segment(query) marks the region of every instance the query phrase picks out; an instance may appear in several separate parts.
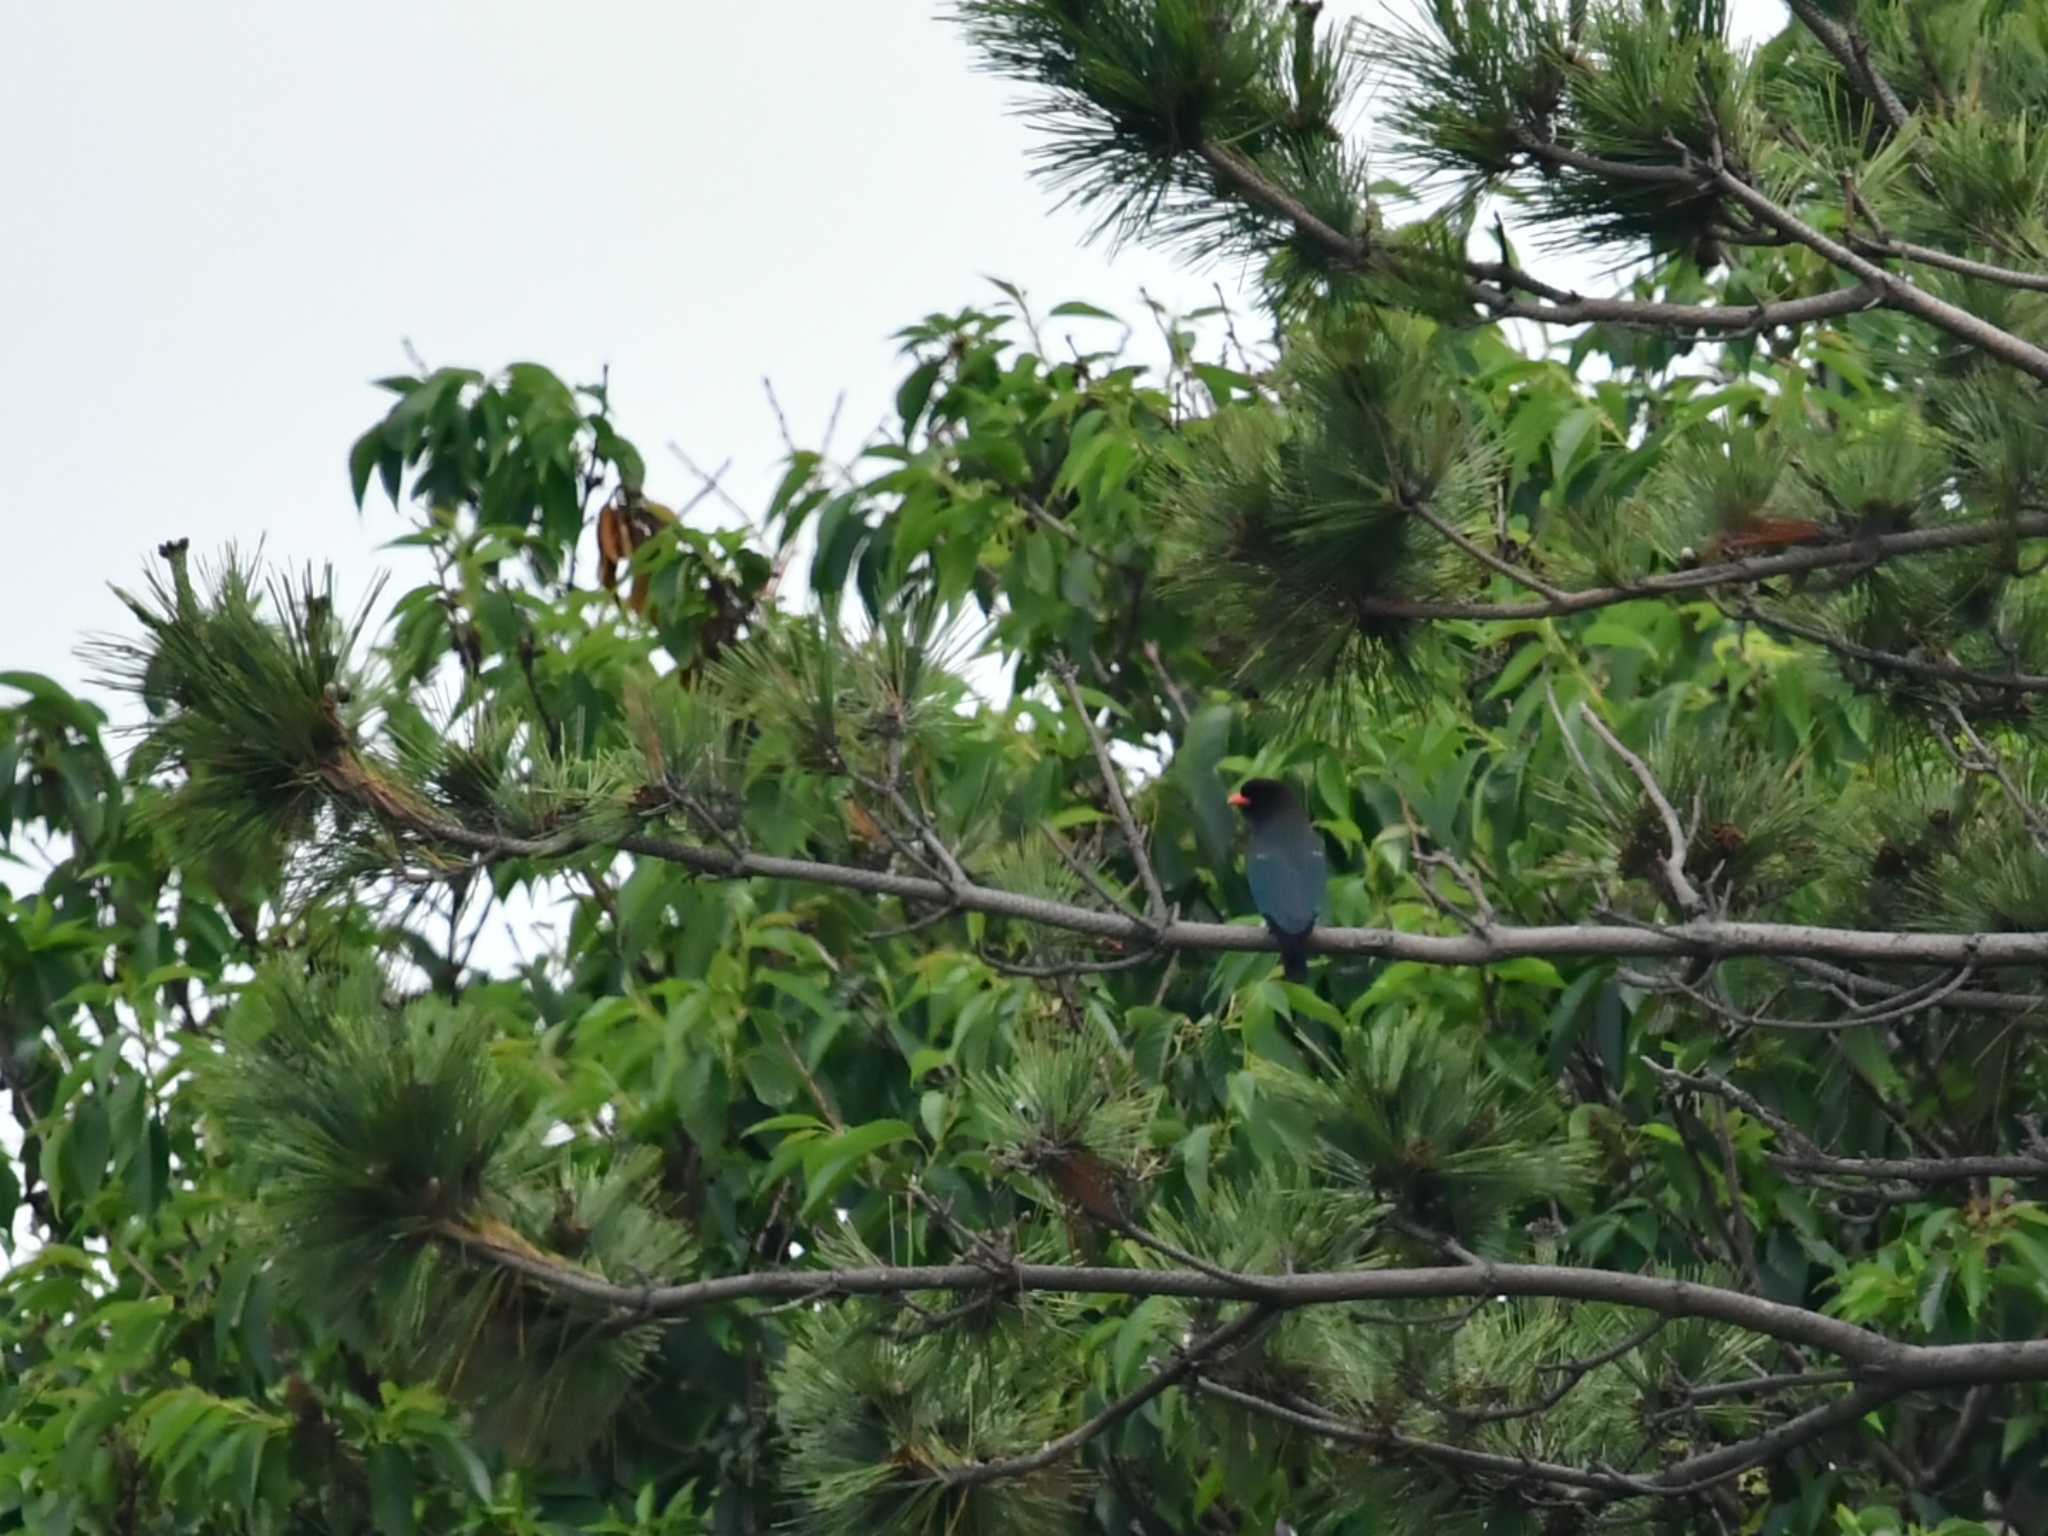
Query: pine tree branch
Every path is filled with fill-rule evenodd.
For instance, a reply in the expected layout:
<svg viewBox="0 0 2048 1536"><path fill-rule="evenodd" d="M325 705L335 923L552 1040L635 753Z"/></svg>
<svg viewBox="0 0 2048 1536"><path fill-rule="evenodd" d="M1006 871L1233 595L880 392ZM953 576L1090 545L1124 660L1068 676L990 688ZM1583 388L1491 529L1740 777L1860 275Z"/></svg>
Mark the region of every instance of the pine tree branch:
<svg viewBox="0 0 2048 1536"><path fill-rule="evenodd" d="M1717 334L1729 338L1804 325L1880 307L1883 295L1863 282L1805 298L1741 304L1706 305L1583 296L1543 284L1528 275L1500 265L1474 262L1464 266L1472 281L1468 291L1473 301L1499 318L1562 326L1609 324L1664 334ZM1536 303L1512 298L1507 288L1558 295L1552 302Z"/></svg>
<svg viewBox="0 0 2048 1536"><path fill-rule="evenodd" d="M864 867L732 851L645 833L610 836L569 827L545 837L526 837L464 825L370 772L346 751L320 771L324 787L344 802L429 845L499 860L559 860L605 850L658 859L709 877L789 880L979 913L1156 949L1214 952L1275 952L1276 938L1260 926L1175 920L1155 929L1146 920L969 882L958 884ZM1842 929L1815 925L1699 919L1671 925L1494 925L1482 934L1434 935L1373 928L1316 928L1305 942L1310 953L1367 956L1442 966L1486 965L1521 957L1724 959L1745 956L1913 965L2038 966L2048 961L2048 932L1953 933Z"/></svg>
<svg viewBox="0 0 2048 1536"><path fill-rule="evenodd" d="M1767 613L1747 603L1734 610L1735 616L1780 633L1815 644L1844 659L1851 660L1873 668L1932 681L1955 683L1974 687L2030 694L2048 693L2048 676L2021 673L1999 674L1877 650L1831 635L1823 630Z"/></svg>
<svg viewBox="0 0 2048 1536"><path fill-rule="evenodd" d="M1835 266L1881 292L1887 306L1911 315L2037 379L2048 383L2048 351L1934 295L1881 266L1799 218L1720 163L1701 163L1679 142L1672 145L1696 169L1700 182L1717 188L1767 226L1808 247Z"/></svg>
<svg viewBox="0 0 2048 1536"><path fill-rule="evenodd" d="M1066 1457L1110 1429L1156 1397L1233 1348L1241 1344L1278 1314L1270 1307L1253 1305L1232 1321L1184 1347L1167 1363L1158 1368L1139 1386L1072 1431L1027 1454L951 1468L943 1476L947 1486L970 1486L1032 1474Z"/></svg>
<svg viewBox="0 0 2048 1536"><path fill-rule="evenodd" d="M1899 1343L1855 1324L1732 1289L1659 1276L1549 1265L1491 1264L1237 1276L1184 1270L1016 1263L996 1274L982 1264L756 1271L646 1288L617 1285L585 1270L498 1243L456 1223L443 1223L435 1235L467 1254L523 1276L550 1293L633 1319L671 1318L744 1300L817 1299L990 1289L1068 1295L1168 1296L1213 1301L1245 1301L1280 1309L1368 1302L1536 1297L1631 1307L1673 1318L1697 1318L1834 1355L1848 1363L1853 1376L1889 1395L1912 1390L2048 1380L2048 1338L1937 1346Z"/></svg>
<svg viewBox="0 0 2048 1536"><path fill-rule="evenodd" d="M2048 381L2048 351L1918 287L1799 218L1729 169L1717 154L1704 162L1679 139L1666 139L1679 163L1664 167L1609 160L1566 148L1524 131L1513 135L1516 147L1547 165L1577 170L1598 178L1638 185L1715 187L1770 230L1812 250L1874 292L1879 304L1916 317L2040 380Z"/></svg>
<svg viewBox="0 0 2048 1536"><path fill-rule="evenodd" d="M1740 334L1796 326L1869 309L1881 302L1881 293L1865 283L1817 296L1743 306L1694 305L1581 296L1550 285L1502 264L1463 262L1469 299L1499 317L1562 326L1603 323L1662 332L1722 332ZM1320 248L1340 269L1364 270L1375 256L1394 262L1405 253L1373 250L1366 241L1341 233L1230 148L1205 142L1196 152L1212 170L1221 188L1240 201L1289 226ZM1673 184L1688 178L1675 168L1646 168L1649 180ZM1532 303L1511 297L1509 288L1518 288L1550 302Z"/></svg>
<svg viewBox="0 0 2048 1536"><path fill-rule="evenodd" d="M1309 238L1341 265L1362 269L1370 253L1366 242L1340 233L1296 198L1270 180L1233 149L1211 142L1203 142L1194 149L1227 192L1271 217L1292 225L1298 233Z"/></svg>
<svg viewBox="0 0 2048 1536"><path fill-rule="evenodd" d="M1516 602L1464 602L1431 600L1367 599L1359 604L1360 612L1375 617L1421 619L1517 620L1567 616L1644 598L1702 592L1715 587L1746 586L1777 578L1842 567L1872 567L1898 558L2017 539L2048 536L2048 514L2031 514L2004 522L1952 525L1807 546L1768 557L1731 560L1643 578L1639 581L1567 592L1557 598ZM1997 674L1975 674L1958 668L1954 678L1937 669L1946 680L1975 682L1980 686L2002 686L2008 681ZM1867 659L1882 665L1886 654L1872 652Z"/></svg>
<svg viewBox="0 0 2048 1536"><path fill-rule="evenodd" d="M1933 267L1976 279L2025 291L2048 292L2048 274L2004 267L1956 255L1923 245L1891 238L1874 239L1869 237L1852 235L1849 241L1857 250L1872 257L1902 260Z"/></svg>
<svg viewBox="0 0 2048 1536"><path fill-rule="evenodd" d="M1874 1384L1862 1386L1834 1402L1799 1415L1759 1435L1672 1464L1653 1477L1630 1476L1599 1466L1586 1468L1429 1441L1396 1430L1353 1425L1290 1405L1277 1403L1203 1377L1199 1385L1204 1392L1331 1439L1430 1460L1476 1475L1499 1477L1518 1482L1540 1482L1618 1498L1643 1497L1673 1498L1699 1493L1740 1472L1789 1451L1841 1425L1852 1422L1900 1394L1897 1388Z"/></svg>
<svg viewBox="0 0 2048 1536"><path fill-rule="evenodd" d="M1310 954L1365 956L1440 966L1483 966L1526 956L1549 958L1800 958L1912 966L1977 964L1981 968L2048 964L2048 932L1949 933L1845 929L1817 925L1699 919L1672 925L1496 925L1483 934L1431 935L1390 929L1317 927L1305 942ZM973 883L955 889L940 881L869 868L749 853L743 855L654 835L527 838L467 827L439 819L403 814L391 818L419 839L491 858L557 860L603 849L663 860L708 877L785 880L939 905L1165 951L1271 953L1278 947L1270 932L1248 925L1176 920L1155 931L1144 920ZM368 807L389 814L392 805Z"/></svg>
<svg viewBox="0 0 2048 1536"><path fill-rule="evenodd" d="M1854 86L1877 106L1894 132L1904 133L1910 125L1911 115L1889 82L1870 60L1867 41L1857 32L1830 17L1814 0L1786 0L1790 10L1841 64Z"/></svg>
<svg viewBox="0 0 2048 1536"><path fill-rule="evenodd" d="M1342 1443L1429 1460L1471 1474L1501 1478L1521 1483L1536 1482L1623 1497L1653 1495L1660 1491L1650 1481L1558 1463L1489 1452L1427 1440L1392 1429L1377 1429L1353 1424L1271 1400L1205 1377L1196 1383L1201 1392L1253 1412Z"/></svg>
<svg viewBox="0 0 2048 1536"><path fill-rule="evenodd" d="M1929 1185L1964 1182L1991 1177L2048 1179L2048 1155L1965 1155L1911 1159L1838 1157L1822 1150L1805 1132L1720 1074L1711 1072L1687 1073L1642 1057L1642 1062L1654 1077L1668 1086L1716 1097L1771 1129L1790 1152L1765 1154L1771 1165L1787 1171L1820 1173L1843 1178L1886 1180Z"/></svg>
<svg viewBox="0 0 2048 1536"><path fill-rule="evenodd" d="M1570 594L1544 582L1533 573L1487 550L1431 511L1423 499L1403 497L1401 505L1404 512L1421 520L1447 541L1478 563L1554 603L1570 601Z"/></svg>

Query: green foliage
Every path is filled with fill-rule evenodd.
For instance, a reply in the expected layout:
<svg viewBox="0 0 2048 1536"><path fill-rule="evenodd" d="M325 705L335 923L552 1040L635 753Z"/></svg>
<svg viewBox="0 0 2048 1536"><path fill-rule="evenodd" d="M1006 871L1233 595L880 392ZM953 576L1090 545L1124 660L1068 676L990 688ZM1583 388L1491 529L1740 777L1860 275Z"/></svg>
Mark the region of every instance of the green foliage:
<svg viewBox="0 0 2048 1536"><path fill-rule="evenodd" d="M1252 407L1219 418L1197 442L1171 489L1175 538L1168 570L1176 600L1212 616L1219 652L1236 660L1236 674L1262 690L1335 688L1381 673L1416 626L1372 605L1414 595L1445 596L1468 576L1444 527L1462 535L1490 515L1492 447L1468 400L1449 383L1430 328L1371 319L1345 331L1300 341L1276 384L1294 410L1286 415Z"/></svg>
<svg viewBox="0 0 2048 1536"><path fill-rule="evenodd" d="M0 1530L608 1532L1520 1531L1966 1532L1991 1510L2023 1529L2048 1456L2048 1398L2024 1372L1967 1396L1934 1386L1744 1450L1845 1400L1820 1349L1719 1320L1494 1289L1507 1264L1697 1284L1912 1346L2039 1340L2048 1329L2048 1223L2037 1196L2040 968L1897 958L1912 936L2048 932L2041 730L2048 424L2037 379L1899 285L2040 344L2039 264L2048 53L2037 7L1958 0L1821 5L1852 46L1796 28L1747 56L1712 0L1441 0L1404 29L1353 34L1278 0L970 0L956 14L984 65L1030 86L1049 179L1112 233L1249 262L1277 325L1256 351L1227 312L1159 309L1156 366L1094 305L1002 301L906 326L893 428L845 466L797 449L756 530L668 512L600 386L574 388L534 363L382 381L396 400L349 454L354 500L381 485L417 576L375 628L312 578L269 586L246 559L193 570L175 547L99 654L141 718L134 752L110 755L102 709L31 673L0 673L0 1082L18 1133L0 1187L27 1237L0 1282ZM1331 854L1330 925L1377 930L1288 984L1266 950L1147 947L1147 922L1252 923L1228 790L1273 773L1299 783ZM1502 306L1570 315L1578 297L1525 271L1496 209L1635 269L1613 308L1550 347L1490 323ZM1366 1283L1395 1271L1388 1299L1269 1309L1232 1275ZM1368 173L1351 121L1375 70L1388 157L1429 174L1435 204ZM1843 248L1896 276L1849 302ZM810 548L804 600L771 600L800 539ZM1010 1284L1032 1265L1088 1271L1069 1291ZM1725 317L1818 297L1817 323ZM1861 72L1875 66L1913 119L1899 131Z"/></svg>
<svg viewBox="0 0 2048 1536"><path fill-rule="evenodd" d="M850 1535L877 1529L986 1536L1040 1536L1069 1529L1079 1493L1071 1468L1059 1464L1004 1482L949 1486L946 1475L977 1463L1032 1451L1059 1428L1061 1399L1042 1352L1034 1356L1013 1339L987 1338L965 1350L934 1336L902 1341L838 1324L813 1324L795 1329L779 1376L778 1411L791 1443L789 1477L809 1529Z"/></svg>

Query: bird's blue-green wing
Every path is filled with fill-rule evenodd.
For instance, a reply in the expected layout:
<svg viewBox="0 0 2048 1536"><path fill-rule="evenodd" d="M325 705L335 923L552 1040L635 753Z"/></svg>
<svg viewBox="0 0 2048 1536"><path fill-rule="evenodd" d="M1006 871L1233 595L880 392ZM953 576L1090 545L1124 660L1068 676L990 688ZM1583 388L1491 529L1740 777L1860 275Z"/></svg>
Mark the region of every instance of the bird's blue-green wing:
<svg viewBox="0 0 2048 1536"><path fill-rule="evenodd" d="M1270 925L1283 932L1297 934L1311 929L1323 914L1328 868L1320 837L1311 825L1304 823L1277 837L1254 837L1246 868L1255 905Z"/></svg>

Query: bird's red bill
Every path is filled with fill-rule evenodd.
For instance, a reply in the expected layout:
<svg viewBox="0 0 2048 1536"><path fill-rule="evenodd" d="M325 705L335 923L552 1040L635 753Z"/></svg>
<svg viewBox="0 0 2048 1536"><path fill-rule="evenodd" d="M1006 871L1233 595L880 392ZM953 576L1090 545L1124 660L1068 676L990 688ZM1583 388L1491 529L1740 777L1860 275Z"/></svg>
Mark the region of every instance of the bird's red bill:
<svg viewBox="0 0 2048 1536"><path fill-rule="evenodd" d="M1235 807L1247 807L1250 803L1248 797L1240 792L1229 795L1227 803Z"/></svg>

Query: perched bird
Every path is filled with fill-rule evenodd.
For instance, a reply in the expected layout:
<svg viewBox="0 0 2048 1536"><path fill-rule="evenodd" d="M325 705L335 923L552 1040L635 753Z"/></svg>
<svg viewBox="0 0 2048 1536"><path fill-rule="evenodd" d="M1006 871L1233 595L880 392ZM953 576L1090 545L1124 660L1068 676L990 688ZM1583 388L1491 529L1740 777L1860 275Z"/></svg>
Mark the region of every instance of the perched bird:
<svg viewBox="0 0 2048 1536"><path fill-rule="evenodd" d="M1254 903L1279 942L1286 979L1305 983L1308 975L1304 942L1323 912L1328 867L1321 839L1294 788L1282 780L1252 779L1229 797L1229 803L1244 812L1250 829L1248 876Z"/></svg>

